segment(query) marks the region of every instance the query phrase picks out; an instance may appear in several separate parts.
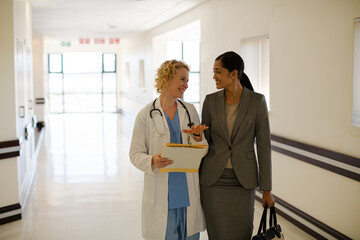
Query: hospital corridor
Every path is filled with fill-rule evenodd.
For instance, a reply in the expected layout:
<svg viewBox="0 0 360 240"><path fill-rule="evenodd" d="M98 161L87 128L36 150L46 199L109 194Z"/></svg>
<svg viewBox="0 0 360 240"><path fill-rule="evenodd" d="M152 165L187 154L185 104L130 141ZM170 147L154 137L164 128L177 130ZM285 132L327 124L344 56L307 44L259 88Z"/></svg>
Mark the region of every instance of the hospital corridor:
<svg viewBox="0 0 360 240"><path fill-rule="evenodd" d="M275 206L277 221L285 240L360 240L360 0L53 0L0 0L0 240L161 240L178 239L199 240L245 240L257 235L263 212L263 202ZM266 228L281 234L274 221L269 221L269 210ZM160 155L163 148L176 159L177 163Z"/></svg>
<svg viewBox="0 0 360 240"><path fill-rule="evenodd" d="M38 168L22 220L0 226L0 240L57 240L64 239L91 240L100 239L113 240L117 239L126 240L141 240L141 203L143 183L143 173L137 169L131 164L128 154L134 119L118 114L105 113L101 114L95 113L89 114L83 113L81 114L54 114L50 116L49 124L43 134L42 146L38 156ZM279 216L278 221L286 233L287 238L297 240L314 239L303 231ZM262 211L259 203L257 201L254 225L254 232L256 232ZM201 240L207 239L206 232L201 232Z"/></svg>

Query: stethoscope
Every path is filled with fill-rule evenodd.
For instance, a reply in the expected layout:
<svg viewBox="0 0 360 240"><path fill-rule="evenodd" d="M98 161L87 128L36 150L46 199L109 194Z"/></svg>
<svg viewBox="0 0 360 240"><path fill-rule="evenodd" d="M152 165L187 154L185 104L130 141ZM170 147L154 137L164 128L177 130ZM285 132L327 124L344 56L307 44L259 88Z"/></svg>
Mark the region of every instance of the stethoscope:
<svg viewBox="0 0 360 240"><path fill-rule="evenodd" d="M186 111L188 118L188 122L190 122L186 125L190 128L195 125L194 124L191 120L190 114L188 110L184 104L183 102L178 99L177 99L178 101L183 107ZM163 116L163 115L160 109L156 108L155 104L157 99L156 99L153 101L152 108L150 111L150 116L153 120L153 114L154 112L158 112L162 118ZM159 128L161 127L156 127L158 132L162 135L165 134L166 130L164 125L164 127L165 131L158 131L160 130ZM162 133L164 134L161 134Z"/></svg>

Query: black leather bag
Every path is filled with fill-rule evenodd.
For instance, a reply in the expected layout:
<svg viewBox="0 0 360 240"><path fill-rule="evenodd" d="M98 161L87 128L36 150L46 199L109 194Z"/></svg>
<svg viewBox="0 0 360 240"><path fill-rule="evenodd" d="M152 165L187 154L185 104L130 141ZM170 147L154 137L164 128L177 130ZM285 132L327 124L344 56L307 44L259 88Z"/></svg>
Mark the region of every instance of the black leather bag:
<svg viewBox="0 0 360 240"><path fill-rule="evenodd" d="M266 203L265 205L259 227L257 235L253 236L251 240L272 240L272 239L276 240L278 239L283 240L285 239L282 232L280 225L277 222L275 208L274 206L270 208L270 213L269 224L270 228L266 229L267 211L268 207Z"/></svg>

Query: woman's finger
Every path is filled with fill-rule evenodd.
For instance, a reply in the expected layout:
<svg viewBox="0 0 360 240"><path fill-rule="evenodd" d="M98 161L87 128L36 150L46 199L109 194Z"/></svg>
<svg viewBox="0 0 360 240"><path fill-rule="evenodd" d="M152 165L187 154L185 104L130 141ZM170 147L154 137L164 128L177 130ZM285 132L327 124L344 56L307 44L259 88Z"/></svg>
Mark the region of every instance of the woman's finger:
<svg viewBox="0 0 360 240"><path fill-rule="evenodd" d="M193 125L191 128L187 129L183 129L183 132L189 134L199 134L205 130L209 128L209 127L205 125L200 125L200 124L194 127Z"/></svg>
<svg viewBox="0 0 360 240"><path fill-rule="evenodd" d="M161 158L157 159L157 161L156 165L158 168L162 168L167 166L173 163L173 160L169 160L168 158Z"/></svg>

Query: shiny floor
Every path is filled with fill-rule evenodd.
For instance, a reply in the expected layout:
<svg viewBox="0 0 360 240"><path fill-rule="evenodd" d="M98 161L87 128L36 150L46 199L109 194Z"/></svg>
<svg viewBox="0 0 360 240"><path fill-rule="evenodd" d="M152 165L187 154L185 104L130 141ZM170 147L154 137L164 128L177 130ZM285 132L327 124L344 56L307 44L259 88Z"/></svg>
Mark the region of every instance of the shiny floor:
<svg viewBox="0 0 360 240"><path fill-rule="evenodd" d="M90 240L107 239L136 240L141 239L141 203L143 174L131 165L128 156L129 145L134 119L117 114L55 114L50 116L39 154L37 172L22 220L0 226L0 240L54 240L83 239ZM281 224L286 239L295 240L314 239L279 216L277 221ZM262 210L260 204L256 203L254 226L254 233L257 229ZM200 240L208 239L206 232L202 232Z"/></svg>

